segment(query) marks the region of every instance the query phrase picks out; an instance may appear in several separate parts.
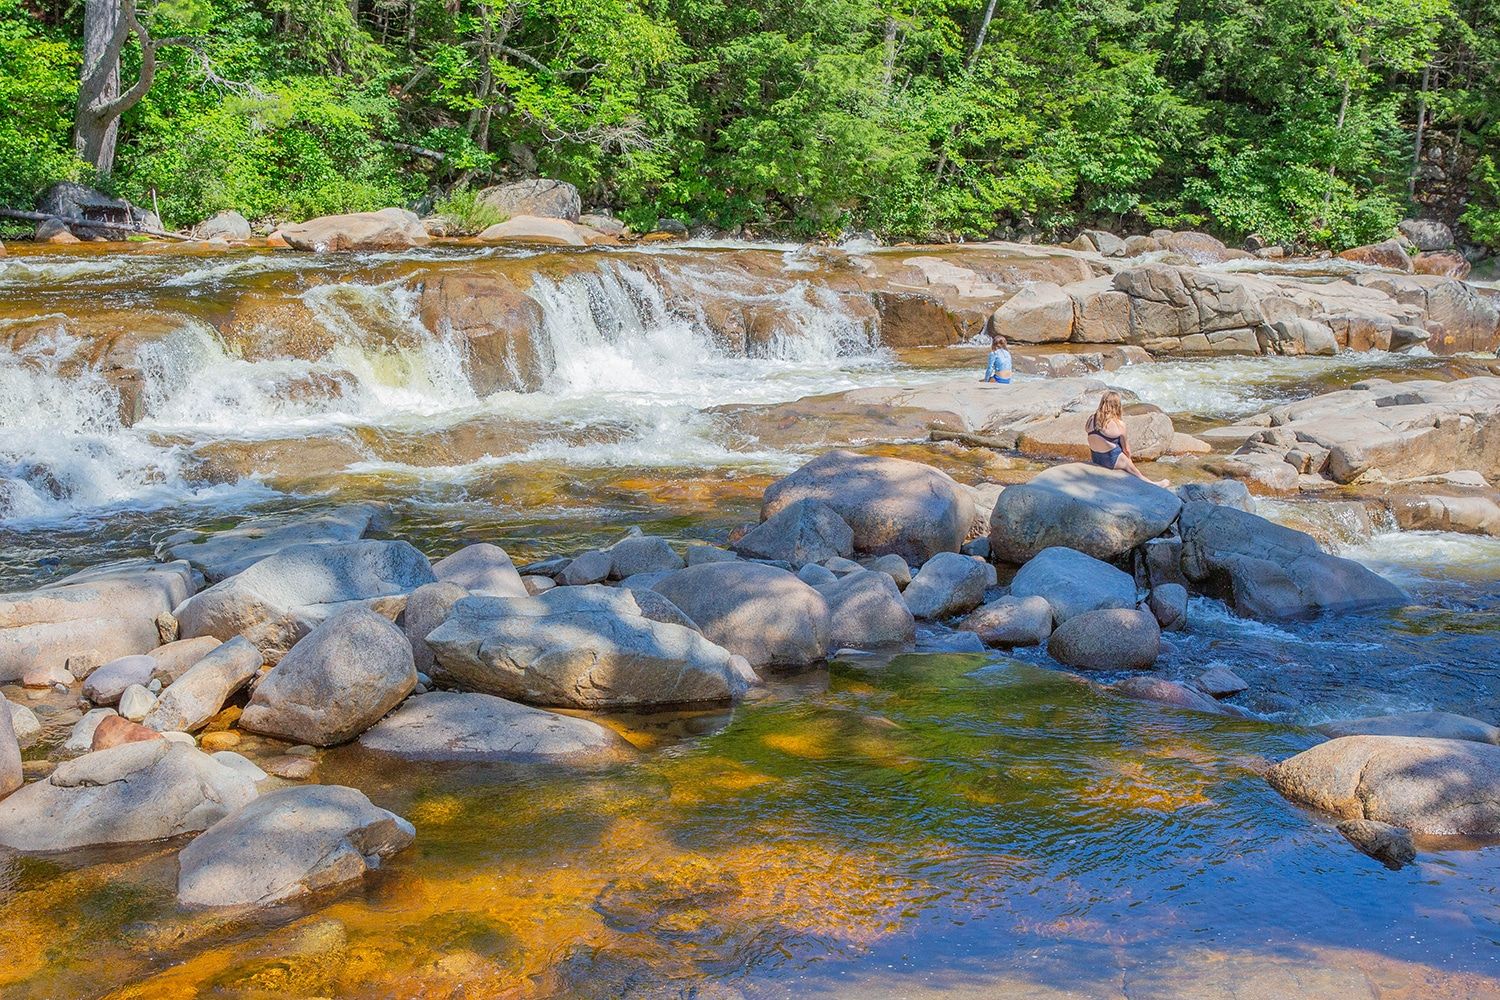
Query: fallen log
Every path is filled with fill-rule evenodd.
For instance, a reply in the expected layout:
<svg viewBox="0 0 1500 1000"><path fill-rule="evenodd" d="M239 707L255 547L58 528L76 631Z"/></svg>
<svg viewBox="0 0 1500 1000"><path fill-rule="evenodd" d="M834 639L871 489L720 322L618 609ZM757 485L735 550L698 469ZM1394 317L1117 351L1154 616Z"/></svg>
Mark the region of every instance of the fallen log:
<svg viewBox="0 0 1500 1000"><path fill-rule="evenodd" d="M80 218L56 216L38 212L0 208L0 217L39 222L54 219L70 227L101 229L147 235L154 237L187 242L192 242L191 238L177 234L131 224L115 223Z"/></svg>

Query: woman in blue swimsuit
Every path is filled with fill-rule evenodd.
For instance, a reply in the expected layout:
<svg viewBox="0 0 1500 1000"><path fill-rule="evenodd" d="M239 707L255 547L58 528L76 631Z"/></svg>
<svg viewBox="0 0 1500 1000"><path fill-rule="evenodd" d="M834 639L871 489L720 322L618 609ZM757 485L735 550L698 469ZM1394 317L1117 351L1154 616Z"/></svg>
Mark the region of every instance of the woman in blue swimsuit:
<svg viewBox="0 0 1500 1000"><path fill-rule="evenodd" d="M1113 391L1105 391L1095 413L1089 417L1086 426L1087 439L1093 464L1109 469L1124 471L1136 477L1163 487L1169 485L1167 480L1153 481L1144 476L1135 465L1131 457L1126 424L1124 420L1121 395Z"/></svg>
<svg viewBox="0 0 1500 1000"><path fill-rule="evenodd" d="M987 368L982 380L988 383L1010 384L1013 373L1012 357L1008 349L1006 337L991 331L991 343L992 349L988 357ZM987 329L991 329L992 320L986 323Z"/></svg>

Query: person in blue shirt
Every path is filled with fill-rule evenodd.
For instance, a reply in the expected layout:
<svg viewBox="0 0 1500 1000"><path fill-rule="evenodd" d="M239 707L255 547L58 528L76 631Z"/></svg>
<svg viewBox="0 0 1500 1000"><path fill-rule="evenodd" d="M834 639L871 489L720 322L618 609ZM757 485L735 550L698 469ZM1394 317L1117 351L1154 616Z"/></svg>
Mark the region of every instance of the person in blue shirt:
<svg viewBox="0 0 1500 1000"><path fill-rule="evenodd" d="M1003 384L1010 384L1012 377L1012 359L1006 338L998 334L991 334L991 351L988 356L988 364L982 381Z"/></svg>

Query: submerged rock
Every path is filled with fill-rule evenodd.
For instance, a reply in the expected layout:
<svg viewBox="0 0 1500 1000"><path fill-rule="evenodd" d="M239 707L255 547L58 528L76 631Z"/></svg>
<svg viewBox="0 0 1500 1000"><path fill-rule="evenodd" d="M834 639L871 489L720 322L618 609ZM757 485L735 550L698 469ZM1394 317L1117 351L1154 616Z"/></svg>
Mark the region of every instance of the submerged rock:
<svg viewBox="0 0 1500 1000"><path fill-rule="evenodd" d="M1011 582L1011 594L1016 598L1041 597L1050 605L1055 620L1059 625L1080 614L1108 608L1133 609L1136 605L1136 586L1133 577L1117 568L1074 549L1062 547L1052 547L1043 550L1021 567Z"/></svg>
<svg viewBox="0 0 1500 1000"><path fill-rule="evenodd" d="M27 786L0 802L0 844L22 851L51 852L97 845L152 841L203 830L256 796L255 783L189 745L154 738L93 752L62 764L46 779Z"/></svg>
<svg viewBox="0 0 1500 1000"><path fill-rule="evenodd" d="M439 678L475 690L529 703L586 708L622 708L640 706L730 702L742 696L748 685L730 663L731 653L690 628L646 619L630 590L599 587L564 587L527 599L466 598L455 604L447 620L426 637L436 656Z"/></svg>
<svg viewBox="0 0 1500 1000"><path fill-rule="evenodd" d="M1213 697L1184 683L1153 676L1136 676L1126 678L1109 686L1109 690L1118 695L1135 700L1156 702L1178 708L1210 714L1222 715L1226 712Z"/></svg>
<svg viewBox="0 0 1500 1000"><path fill-rule="evenodd" d="M1489 744L1500 744L1500 728L1477 719L1452 713L1430 711L1426 712L1409 712L1336 721L1316 726L1318 731L1332 737L1360 735L1409 736L1472 741Z"/></svg>
<svg viewBox="0 0 1500 1000"><path fill-rule="evenodd" d="M1181 511L1183 502L1171 492L1127 474L1079 463L1050 468L1027 483L1006 488L1000 495L991 516L989 540L995 558L1020 563L1053 546L1064 546L1100 559L1115 558L1168 529Z"/></svg>
<svg viewBox="0 0 1500 1000"><path fill-rule="evenodd" d="M1234 508L1198 502L1185 504L1179 524L1183 545L1181 567L1187 579L1206 592L1223 599L1239 614L1259 618L1286 618L1326 610L1347 610L1405 604L1406 594L1358 562L1326 554L1311 536Z"/></svg>
<svg viewBox="0 0 1500 1000"><path fill-rule="evenodd" d="M183 849L179 856L178 901L189 907L264 906L287 902L357 880L415 841L415 828L400 816L373 805L362 792L342 786L302 786L269 793L241 806Z"/></svg>
<svg viewBox="0 0 1500 1000"><path fill-rule="evenodd" d="M1112 608L1081 613L1060 623L1048 640L1047 651L1058 662L1075 668L1109 670L1145 669L1154 663L1160 652L1160 629L1154 617L1148 612L1132 609Z"/></svg>
<svg viewBox="0 0 1500 1000"><path fill-rule="evenodd" d="M1188 596L1186 588L1177 583L1162 583L1152 588L1148 596L1147 604L1163 630L1174 631L1187 627L1187 604Z"/></svg>
<svg viewBox="0 0 1500 1000"><path fill-rule="evenodd" d="M435 692L409 698L399 709L364 733L358 743L366 748L414 760L491 762L574 761L616 758L630 749L617 734L593 722L538 709L486 694L447 692Z"/></svg>
<svg viewBox="0 0 1500 1000"><path fill-rule="evenodd" d="M1325 742L1276 765L1267 776L1272 787L1292 801L1347 819L1379 821L1425 835L1500 836L1500 747L1471 741L1397 736L1345 736Z"/></svg>
<svg viewBox="0 0 1500 1000"><path fill-rule="evenodd" d="M745 657L754 668L766 665L803 665L822 660L829 650L830 614L825 597L791 573L769 565L740 561L702 564L673 573L652 586L696 622L706 638L732 652Z"/></svg>
<svg viewBox="0 0 1500 1000"><path fill-rule="evenodd" d="M939 552L956 552L964 542L973 516L973 501L967 492L942 471L919 463L840 450L824 454L767 489L762 506L762 519L768 521L791 504L806 499L820 500L834 509L853 531L854 550L867 555L896 554L918 565Z"/></svg>
<svg viewBox="0 0 1500 1000"><path fill-rule="evenodd" d="M296 644L259 682L239 721L245 730L294 742L326 747L348 741L368 728L403 700L416 687L416 673L411 646L400 629L380 615L357 607L329 619Z"/></svg>
<svg viewBox="0 0 1500 1000"><path fill-rule="evenodd" d="M174 611L184 637L211 635L224 640L243 634L259 648L268 662L274 662L340 605L405 594L436 579L426 557L407 542L363 540L344 543L304 544L288 547L190 598Z"/></svg>

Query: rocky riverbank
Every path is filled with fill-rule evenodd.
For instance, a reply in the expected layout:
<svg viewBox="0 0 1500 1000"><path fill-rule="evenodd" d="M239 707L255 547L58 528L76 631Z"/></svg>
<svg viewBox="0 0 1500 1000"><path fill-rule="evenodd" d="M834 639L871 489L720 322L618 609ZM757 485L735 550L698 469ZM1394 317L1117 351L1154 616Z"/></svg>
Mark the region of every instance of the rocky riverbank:
<svg viewBox="0 0 1500 1000"><path fill-rule="evenodd" d="M1059 666L1116 677L1109 692L1211 714L1244 714L1233 698L1246 685L1224 669L1188 684L1148 674L1168 634L1186 627L1191 593L1222 601L1236 614L1262 621L1403 605L1406 594L1359 563L1329 554L1310 536L1261 518L1243 485L1224 480L1170 490L1084 464L1064 464L986 495L923 463L835 449L773 484L763 496L762 519L717 544L686 545L635 531L606 547L517 565L496 545L475 544L435 561L401 539L365 537L380 522L378 509L359 505L312 518L282 517L168 540L156 561L111 563L2 600L3 680L24 688L0 716L0 845L42 853L199 835L181 852L178 897L188 907L277 904L345 886L422 837L421 825L373 806L359 789L306 782L320 749L357 740L372 752L417 760L575 767L630 760L640 753L598 722L558 711L636 711L735 703L753 693L768 672L802 669L832 658L910 647L922 622L972 636L976 648L1042 647ZM1291 799L1354 822L1350 838L1388 861L1403 859L1402 834L1500 837L1500 752L1491 726L1457 717L1394 716L1352 721L1331 741L1273 769L1271 783ZM948 406L988 433L1000 430L969 388L948 387ZM234 750L251 733L277 749L251 759Z"/></svg>

